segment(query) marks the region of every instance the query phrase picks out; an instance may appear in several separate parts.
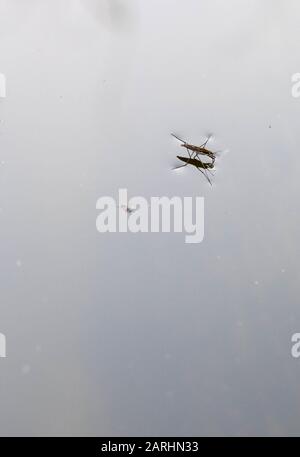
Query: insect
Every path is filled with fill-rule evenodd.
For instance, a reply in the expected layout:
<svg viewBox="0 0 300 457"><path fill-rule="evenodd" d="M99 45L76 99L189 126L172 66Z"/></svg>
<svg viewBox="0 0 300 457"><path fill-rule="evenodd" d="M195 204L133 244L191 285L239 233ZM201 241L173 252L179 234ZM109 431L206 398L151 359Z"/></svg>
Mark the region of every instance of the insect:
<svg viewBox="0 0 300 457"><path fill-rule="evenodd" d="M185 163L186 164L175 168L176 169L178 169L186 166L189 164L193 166L199 170L205 177L212 186L212 183L209 177L207 172L214 168L214 162L209 163L205 163L201 160L199 159L193 158L189 155L188 159L187 157L177 156L178 159Z"/></svg>
<svg viewBox="0 0 300 457"><path fill-rule="evenodd" d="M124 211L129 215L136 211L136 208L132 208L125 205L121 205L120 208L122 208L123 212Z"/></svg>
<svg viewBox="0 0 300 457"><path fill-rule="evenodd" d="M186 149L189 157L176 156L178 159L185 163L185 164L174 168L177 169L187 166L189 164L196 167L206 178L211 185L213 185L208 175L208 171L209 173L214 168L216 153L206 148L206 146L211 137L210 135L203 144L199 146L193 145L188 143L172 133L171 135L182 143L181 146ZM207 163L202 161L199 156L205 156L210 158L211 162Z"/></svg>
<svg viewBox="0 0 300 457"><path fill-rule="evenodd" d="M186 165L190 164L194 166L199 167L206 170L211 169L213 169L214 165L214 163L206 163L201 161L200 159L183 157L181 156L177 156L178 159L186 163Z"/></svg>
<svg viewBox="0 0 300 457"><path fill-rule="evenodd" d="M216 153L206 148L206 146L211 137L210 135L205 142L202 145L198 146L193 145L188 143L172 133L171 135L182 143L181 146L187 149L188 153L190 151L195 154L195 158L199 155L203 155L207 156L212 159L213 163L214 163L216 155Z"/></svg>

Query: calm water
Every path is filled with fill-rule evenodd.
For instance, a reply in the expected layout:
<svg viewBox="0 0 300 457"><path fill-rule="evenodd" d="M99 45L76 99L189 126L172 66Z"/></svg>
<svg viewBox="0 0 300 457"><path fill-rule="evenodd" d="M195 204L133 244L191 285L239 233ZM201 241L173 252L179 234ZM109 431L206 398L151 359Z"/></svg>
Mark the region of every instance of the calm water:
<svg viewBox="0 0 300 457"><path fill-rule="evenodd" d="M7 94L0 101L0 173L1 281L0 330L7 338L7 358L0 359L0 435L170 435L298 435L300 419L300 362L291 357L291 334L300 331L299 282L299 126L300 100L291 96L291 75L299 71L299 2L295 0L187 0L183 1L163 0L0 0L0 72L6 74ZM185 245L183 234L99 234L95 229L97 199L104 195L116 196L119 188L127 188L130 196L205 196L205 240L199 245ZM215 135L211 148L222 149L212 189L197 171L187 167L179 173L171 171L180 149L170 135L171 131L199 145L210 131Z"/></svg>

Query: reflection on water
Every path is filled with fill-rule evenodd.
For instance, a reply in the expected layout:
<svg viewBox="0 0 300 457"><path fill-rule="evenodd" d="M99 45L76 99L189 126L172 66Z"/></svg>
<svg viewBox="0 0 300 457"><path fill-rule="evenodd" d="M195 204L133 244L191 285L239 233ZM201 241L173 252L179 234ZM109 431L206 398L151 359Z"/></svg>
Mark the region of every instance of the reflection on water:
<svg viewBox="0 0 300 457"><path fill-rule="evenodd" d="M0 197L2 284L0 331L6 336L7 358L0 360L0 435L207 435L298 434L299 408L297 377L300 365L290 355L290 337L299 330L298 239L299 224L298 133L299 100L291 97L290 76L300 71L298 59L299 28L296 21L299 4L295 1L191 0L187 2L127 0L101 1L84 0L0 1L0 72L7 77L7 95L0 99L0 161ZM205 239L198 245L183 244L179 234L109 234L100 236L95 227L97 198L106 195L115 196L119 188L127 188L131 195L152 196L205 196ZM172 173L170 163L178 154L179 143L170 139L170 131L198 146L212 130L218 141L210 144L211 151L228 148L231 154L218 156L212 190L194 169L185 168L183 174Z"/></svg>

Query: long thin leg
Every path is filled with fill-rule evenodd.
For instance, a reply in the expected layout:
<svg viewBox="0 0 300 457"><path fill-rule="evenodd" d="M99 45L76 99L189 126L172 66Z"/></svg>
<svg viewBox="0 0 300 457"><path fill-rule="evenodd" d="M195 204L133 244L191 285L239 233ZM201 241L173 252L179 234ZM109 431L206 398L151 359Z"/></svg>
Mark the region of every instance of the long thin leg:
<svg viewBox="0 0 300 457"><path fill-rule="evenodd" d="M184 144L186 144L186 142L174 134L172 132L171 135L172 136Z"/></svg>
<svg viewBox="0 0 300 457"><path fill-rule="evenodd" d="M210 184L212 187L212 183L210 179L205 172L198 167L195 167L203 174Z"/></svg>
<svg viewBox="0 0 300 457"><path fill-rule="evenodd" d="M211 185L212 185L212 183L209 177L208 178L207 170L209 169L204 168L204 171L199 167L196 166L196 167L206 178ZM204 165L202 161L198 158L199 162L203 165Z"/></svg>
<svg viewBox="0 0 300 457"><path fill-rule="evenodd" d="M211 138L211 135L209 135L207 139L200 147L204 147L205 148L208 142Z"/></svg>
<svg viewBox="0 0 300 457"><path fill-rule="evenodd" d="M172 170L176 170L184 167L188 165L188 163L186 163L183 165L172 168Z"/></svg>
<svg viewBox="0 0 300 457"><path fill-rule="evenodd" d="M190 151L187 146L185 146L188 154L189 155L189 159L192 160L193 158L193 151L191 155ZM188 161L187 164L191 162L189 161ZM196 154L194 158L195 158L197 154Z"/></svg>

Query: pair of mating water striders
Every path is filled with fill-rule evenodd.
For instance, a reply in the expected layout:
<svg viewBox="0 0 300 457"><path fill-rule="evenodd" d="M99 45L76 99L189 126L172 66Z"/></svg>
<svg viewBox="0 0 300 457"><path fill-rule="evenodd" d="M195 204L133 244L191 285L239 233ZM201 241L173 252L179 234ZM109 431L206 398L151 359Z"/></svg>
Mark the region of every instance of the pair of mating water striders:
<svg viewBox="0 0 300 457"><path fill-rule="evenodd" d="M181 146L186 148L189 157L176 156L179 159L186 164L173 168L178 169L186 166L190 164L191 165L196 167L206 178L211 185L213 185L208 175L208 171L211 171L214 167L216 157L216 153L210 150L206 147L209 140L210 140L211 136L209 136L205 142L201 146L196 146L188 143L172 133L171 135L182 143ZM211 159L211 162L203 162L199 156L205 156Z"/></svg>

